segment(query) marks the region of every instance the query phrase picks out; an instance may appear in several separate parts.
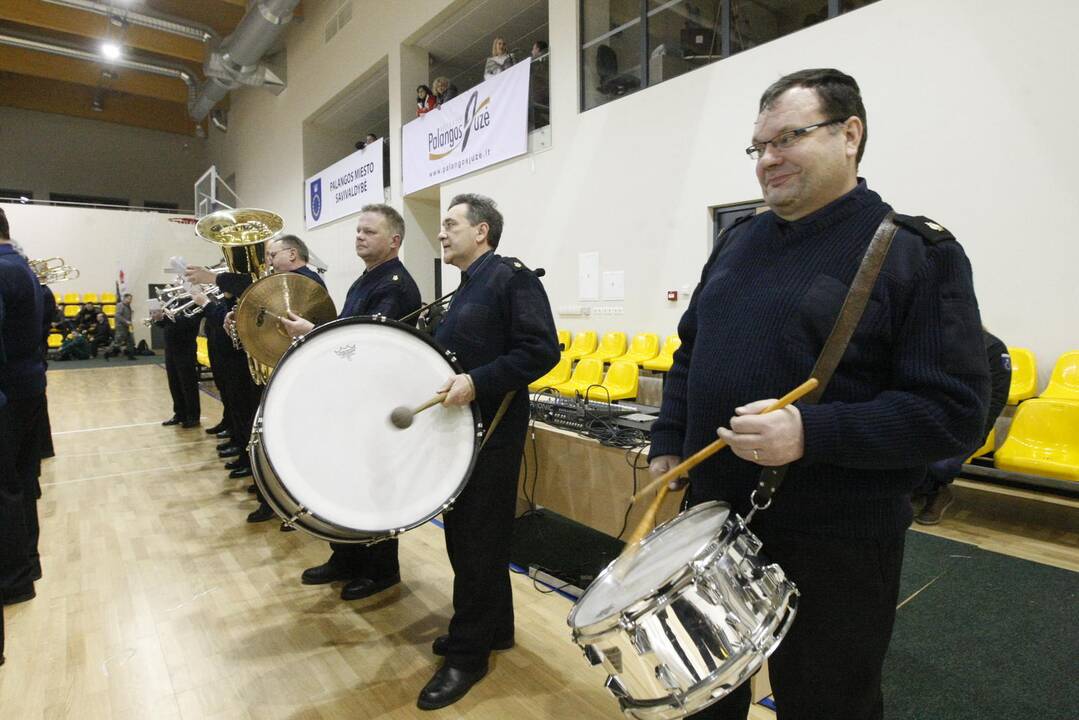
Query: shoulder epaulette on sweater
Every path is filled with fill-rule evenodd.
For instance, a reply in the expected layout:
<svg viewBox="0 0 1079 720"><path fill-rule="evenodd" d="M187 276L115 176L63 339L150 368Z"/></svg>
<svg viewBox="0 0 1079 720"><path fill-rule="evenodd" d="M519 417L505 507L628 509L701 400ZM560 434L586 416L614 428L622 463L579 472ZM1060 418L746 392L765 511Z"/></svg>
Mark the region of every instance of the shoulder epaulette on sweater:
<svg viewBox="0 0 1079 720"><path fill-rule="evenodd" d="M518 272L528 269L518 258L504 256L499 259L513 271Z"/></svg>
<svg viewBox="0 0 1079 720"><path fill-rule="evenodd" d="M954 234L939 224L924 216L914 216L895 214L894 219L895 224L910 230L921 237L929 244L933 245L946 240L955 240Z"/></svg>

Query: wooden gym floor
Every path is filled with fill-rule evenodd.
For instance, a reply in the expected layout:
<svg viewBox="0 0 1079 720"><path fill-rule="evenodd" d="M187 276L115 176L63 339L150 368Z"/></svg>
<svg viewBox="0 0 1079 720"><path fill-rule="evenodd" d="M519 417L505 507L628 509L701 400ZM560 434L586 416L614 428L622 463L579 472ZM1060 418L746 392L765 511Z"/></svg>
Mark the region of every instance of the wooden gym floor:
<svg viewBox="0 0 1079 720"><path fill-rule="evenodd" d="M402 584L373 598L346 604L337 597L341 586L301 586L301 570L326 560L328 546L300 532L280 533L275 521L248 526L243 517L255 506L244 480L228 480L205 432L160 426L171 408L162 366L122 366L108 368L49 372L49 398L57 457L44 463L40 542L44 575L33 601L5 608L8 662L0 671L0 717L27 720L312 719L349 718L620 718L617 705L603 687L604 673L588 666L570 639L565 619L571 603L557 594L540 594L526 577L513 575L518 647L495 656L491 673L456 705L431 714L415 709L415 696L437 666L429 643L447 627L452 579L440 530L431 523L407 534L401 542ZM1077 571L1076 535L982 510L966 488L958 489L962 509L934 533ZM203 394L203 423L212 425L220 416L220 404ZM770 711L755 706L752 720L775 718ZM1056 511L1074 518L1075 503L1066 503Z"/></svg>

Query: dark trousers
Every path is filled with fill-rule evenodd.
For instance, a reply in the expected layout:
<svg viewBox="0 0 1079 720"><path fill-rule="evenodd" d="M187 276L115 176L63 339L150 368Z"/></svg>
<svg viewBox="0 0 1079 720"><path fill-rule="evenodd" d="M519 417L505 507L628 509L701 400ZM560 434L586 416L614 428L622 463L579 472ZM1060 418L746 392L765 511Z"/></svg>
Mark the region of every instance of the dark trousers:
<svg viewBox="0 0 1079 720"><path fill-rule="evenodd" d="M231 389L229 404L231 423L233 429L232 442L243 450L237 459L247 465L251 462L246 449L250 441L253 421L262 397L263 387L256 384L250 375L245 358L243 366L235 365L230 368L227 384ZM262 501L261 492L257 497Z"/></svg>
<svg viewBox="0 0 1079 720"><path fill-rule="evenodd" d="M207 344L207 351L215 385L218 389L222 407L222 422L228 429L232 430L231 413L230 407L231 399L228 374L222 368L222 355L233 348L224 346L231 341L221 328L214 328L212 319L207 319L205 325Z"/></svg>
<svg viewBox="0 0 1079 720"><path fill-rule="evenodd" d="M198 422L201 412L198 382L197 364L194 347L189 348L183 347L174 349L166 348L166 368L169 390L172 398L174 416L185 422Z"/></svg>
<svg viewBox="0 0 1079 720"><path fill-rule="evenodd" d="M514 636L514 617L508 564L516 504L517 483L525 434L526 415L521 422L509 422L509 415L496 434L480 454L469 482L450 510L443 514L448 555L454 572L453 599L454 613L449 626L450 647L446 657L447 664L468 670L485 668L492 645L512 640Z"/></svg>
<svg viewBox="0 0 1079 720"><path fill-rule="evenodd" d="M366 578L377 580L399 575L398 540L392 539L370 545L363 545L347 543L330 543L332 553L329 561L331 565L348 571L352 578Z"/></svg>
<svg viewBox="0 0 1079 720"><path fill-rule="evenodd" d="M882 670L894 623L904 545L904 535L884 540L822 537L764 526L752 528L763 542L763 553L780 565L801 591L797 613L790 631L769 660L769 674L779 720L879 720L883 717ZM705 710L690 717L712 720L746 720L750 702L750 685L748 681L735 692Z"/></svg>
<svg viewBox="0 0 1079 720"><path fill-rule="evenodd" d="M32 398L8 400L7 405L0 410L0 593L23 590L42 574L38 548L39 532L37 502L40 495L40 451L41 425L45 412L44 395Z"/></svg>

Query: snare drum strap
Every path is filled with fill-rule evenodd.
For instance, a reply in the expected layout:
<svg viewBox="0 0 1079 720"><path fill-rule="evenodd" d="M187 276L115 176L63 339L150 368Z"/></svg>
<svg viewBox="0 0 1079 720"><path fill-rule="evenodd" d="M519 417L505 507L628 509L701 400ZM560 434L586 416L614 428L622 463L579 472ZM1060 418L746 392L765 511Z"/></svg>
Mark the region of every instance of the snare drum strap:
<svg viewBox="0 0 1079 720"><path fill-rule="evenodd" d="M800 402L811 404L818 402L838 365L861 318L897 230L894 220L895 212L889 212L881 222L871 240L829 335L816 361L810 377L818 380L818 387ZM751 499L755 510L768 508L784 477L789 465L763 469Z"/></svg>

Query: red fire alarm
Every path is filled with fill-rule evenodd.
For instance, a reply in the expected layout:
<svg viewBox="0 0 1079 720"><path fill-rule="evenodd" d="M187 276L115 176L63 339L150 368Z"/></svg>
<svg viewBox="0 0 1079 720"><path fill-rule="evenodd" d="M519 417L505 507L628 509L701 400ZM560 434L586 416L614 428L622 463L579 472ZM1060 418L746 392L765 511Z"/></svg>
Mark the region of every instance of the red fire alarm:
<svg viewBox="0 0 1079 720"><path fill-rule="evenodd" d="M678 290L667 290L667 301L678 301Z"/></svg>

